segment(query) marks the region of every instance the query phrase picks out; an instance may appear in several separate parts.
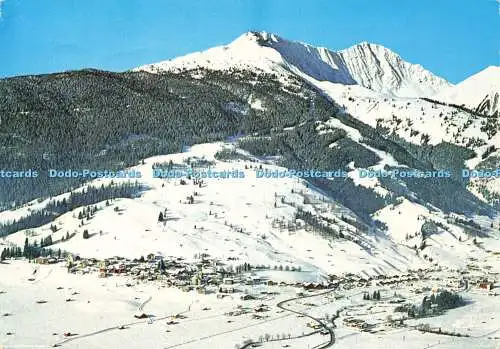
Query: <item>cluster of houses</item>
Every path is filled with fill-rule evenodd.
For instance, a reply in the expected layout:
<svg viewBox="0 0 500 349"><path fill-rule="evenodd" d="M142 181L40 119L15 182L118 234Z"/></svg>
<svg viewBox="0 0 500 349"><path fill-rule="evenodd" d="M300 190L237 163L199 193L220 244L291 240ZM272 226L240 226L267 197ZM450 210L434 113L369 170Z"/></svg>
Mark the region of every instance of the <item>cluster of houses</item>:
<svg viewBox="0 0 500 349"><path fill-rule="evenodd" d="M460 290L461 289L469 289L477 291L488 291L491 295L494 291L496 282L498 275L492 273L484 274L483 272L475 273L465 272L458 276L450 276L451 282L446 286L451 286L452 289Z"/></svg>
<svg viewBox="0 0 500 349"><path fill-rule="evenodd" d="M347 317L343 319L343 324L348 327L350 327L357 328L361 330L365 330L373 326L370 325L370 324L365 321L365 320L352 317Z"/></svg>
<svg viewBox="0 0 500 349"><path fill-rule="evenodd" d="M334 288L338 285L340 278L334 275L330 276L330 282L294 282L276 281L258 277L251 273L236 273L233 268L225 268L222 262L202 253L195 262L189 262L181 257L166 257L158 255L150 254L144 258L130 260L122 257L115 257L99 260L92 258L80 258L76 256L67 256L66 265L70 273L84 273L96 272L98 276L104 278L113 275L127 276L138 282L160 280L167 286L174 286L182 288L186 291L195 290L201 293L218 292L220 297L239 292L237 285L253 285L284 286L300 288L306 290L320 290ZM357 275L349 274L342 276L343 288L347 289L369 285L375 285L386 286L403 283L418 286L412 289L415 294L431 291L439 291L423 270L418 270L402 275L389 277L384 275L368 278L363 278ZM446 288L457 291L463 289L473 288L490 292L494 289L495 281L493 277L484 278L484 274L475 276L468 272L448 276ZM40 264L52 264L65 260L52 257L37 257L34 262ZM418 281L428 280L430 285L423 286ZM134 283L130 282L129 287ZM245 295L248 299L250 295Z"/></svg>
<svg viewBox="0 0 500 349"><path fill-rule="evenodd" d="M306 290L322 290L326 289L333 288L337 285L337 283L329 282L330 283L310 282L289 282L281 281L279 282L271 280L266 281L266 286L290 286L300 288L302 288Z"/></svg>
<svg viewBox="0 0 500 349"><path fill-rule="evenodd" d="M480 289L484 290L489 291L493 290L494 286L494 281L486 279L480 279L482 280L477 280L477 287Z"/></svg>
<svg viewBox="0 0 500 349"><path fill-rule="evenodd" d="M190 263L181 257L167 257L151 254L144 258L131 260L123 257L114 257L101 260L90 258L68 257L66 265L69 273L98 273L98 277L105 278L115 275L122 276L126 276L138 282L143 281L148 281L161 280L168 286L189 287L193 290L196 286L207 285L218 285L223 283L223 275L228 273L218 269L215 261L202 260L197 263Z"/></svg>
<svg viewBox="0 0 500 349"><path fill-rule="evenodd" d="M245 314L254 313L254 314L253 318L258 319L258 318L262 318L262 315L256 315L256 314L270 311L270 309L268 305L263 303L257 305L252 308L248 307L243 307L242 305L238 305L235 310L232 310L224 314L227 316L239 316Z"/></svg>
<svg viewBox="0 0 500 349"><path fill-rule="evenodd" d="M41 256L34 259L34 262L38 264L54 264L59 262L63 260L51 257L43 257Z"/></svg>
<svg viewBox="0 0 500 349"><path fill-rule="evenodd" d="M166 286L175 286L187 291L195 290L200 293L204 294L218 291L218 297L223 298L239 291L238 285L247 285L287 286L301 288L305 290L321 290L335 287L338 283L332 282L327 283L313 282L279 282L256 276L254 273L235 272L233 268L225 268L222 262L203 253L197 260L189 262L181 257L167 257L159 255L149 254L148 256L137 259L129 259L122 257L113 257L102 260L69 255L64 259L59 259L48 257L39 257L34 262L40 264L51 264L65 261L68 273L80 274L95 273L101 278L106 278L112 276L121 276L128 277L127 287L139 282L159 280ZM251 300L253 296L244 294L241 300Z"/></svg>

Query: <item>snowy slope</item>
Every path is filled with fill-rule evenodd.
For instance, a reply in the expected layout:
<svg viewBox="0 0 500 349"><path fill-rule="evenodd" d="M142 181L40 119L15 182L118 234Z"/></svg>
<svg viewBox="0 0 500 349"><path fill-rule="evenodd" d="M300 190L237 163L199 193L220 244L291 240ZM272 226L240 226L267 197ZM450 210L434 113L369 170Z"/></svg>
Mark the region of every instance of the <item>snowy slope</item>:
<svg viewBox="0 0 500 349"><path fill-rule="evenodd" d="M500 141L500 131L493 117L479 116L457 107L433 102L436 97L429 99L393 97L382 94L358 85L347 85L317 80L303 73L297 69L293 69L295 73L321 90L346 113L360 120L371 127L379 129L384 135L395 135L409 143L420 145L437 145L444 142L449 143L472 150L476 155L464 162L463 168L475 169L488 155L494 161L490 151L492 147L498 148ZM500 191L500 180L496 178L472 179L475 184L469 188L479 199L490 202L481 191L488 192L486 196L497 195ZM493 88L497 82L494 80L488 86L487 81L479 85ZM497 160L490 168L497 168L500 164ZM482 105L497 105L484 102ZM488 109L492 114L494 109ZM482 101L489 101L486 97Z"/></svg>
<svg viewBox="0 0 500 349"><path fill-rule="evenodd" d="M451 85L444 80L434 75L419 65L409 63L405 61L398 55L385 47L364 42L347 49L337 52L321 47L316 47L303 43L286 40L274 34L263 32L247 32L228 45L213 48L174 59L136 68L136 70L143 70L155 73L166 71L176 72L201 68L214 70L245 69L286 74L285 69L295 68L307 75L317 80L350 85L356 84L377 92L393 96L412 97L430 96Z"/></svg>
<svg viewBox="0 0 500 349"><path fill-rule="evenodd" d="M424 139L428 139L427 144L434 145L443 142L447 142L472 149L479 155L467 162L466 166L472 168L481 160L481 156L489 146L500 144L500 133L490 136L481 130L484 120L473 116L469 113L451 106L442 105L418 98L388 97L374 91L358 85L346 85L324 81L320 81L306 75L295 69L295 73L324 92L328 97L341 107L344 112L353 116L370 126L375 128L379 127L385 129L387 133L396 135L408 142L419 145L424 144Z"/></svg>
<svg viewBox="0 0 500 349"><path fill-rule="evenodd" d="M301 265L302 269L313 273L326 272L337 274L348 272L360 272L371 275L397 272L410 266L419 267L423 262L404 249L399 252L395 243L388 239L366 236L362 242L368 249L362 247L352 241L340 240L335 243L299 228L294 231L279 228L277 220L283 220L287 224L300 224L294 221L295 207L281 203L281 197L315 213L328 212L330 218L351 213L328 200L324 202L321 194L307 187L305 181L294 179L257 179L253 170L244 168L251 166L253 162L238 162L234 163L216 162L211 170L238 169L246 173L245 179L207 179L207 186L180 185L179 180L152 178L151 164L167 162L181 163L190 156L212 160L216 151L227 145L217 143L194 146L189 152L149 158L144 164L134 167L143 174L142 181L151 188L139 199L117 199L109 206L99 203L100 209L95 217L81 225L81 221L77 218L80 207L59 217L54 222L60 229L55 233L50 232L50 223L38 228L22 231L8 236L5 243L23 244L26 237L33 241L51 234L53 241L58 241L68 232L77 234L67 241L57 243L54 247L90 257L102 258L119 255L134 258L151 253L158 253L190 259L197 253L204 252L221 259L234 258L241 263L248 261L255 265ZM339 219L334 228L348 233L357 229ZM158 213L167 207L168 217L165 225L157 223ZM195 191L199 192L194 204L185 204L186 197ZM87 229L92 237L83 240L82 230ZM97 186L110 181L101 179L90 184ZM270 170L280 168L270 165L264 165ZM302 204L306 196L312 204ZM25 208L20 208L19 216L25 212ZM371 248L378 252L372 255Z"/></svg>
<svg viewBox="0 0 500 349"><path fill-rule="evenodd" d="M412 143L421 144L422 134L429 135L429 144L437 144L443 141L465 146L473 139L478 139L482 140L479 152L488 144L498 144L500 139L498 134L491 138L481 131L482 119L472 118L470 114L450 106L445 106L419 99L411 98L384 98L369 90L359 86L349 86L309 80L319 87L348 113L354 116L370 126L375 127L379 126L388 128L389 131Z"/></svg>
<svg viewBox="0 0 500 349"><path fill-rule="evenodd" d="M441 91L431 98L441 101L458 105L463 105L468 108L487 115L492 115L499 112L500 108L500 66L490 66L485 69L454 86Z"/></svg>
<svg viewBox="0 0 500 349"><path fill-rule="evenodd" d="M350 211L297 178L256 178L252 161L223 162L214 160L214 154L219 150L233 145L222 143L198 145L183 153L152 157L134 168L144 174L140 180L150 188L138 199L115 199L109 206L99 202L97 214L88 221L76 218L82 208L78 208L59 217L51 223L7 236L1 245L15 244L22 246L26 237L31 243L51 235L55 247L87 257L105 258L118 255L133 258L153 253L192 259L194 255L203 252L224 260L234 260L236 264L247 262L257 265L299 266L313 275L320 273L339 274L350 272L368 275L391 274L428 265L428 261L416 255L412 249L413 243L401 244L401 235L418 231L423 223L409 216L421 213L436 220L444 220L444 215L438 212L432 213L420 205L404 202L396 209L383 209L375 218L388 225L387 234L375 231L362 232L341 217L354 217ZM206 184L200 187L190 182L182 186L178 179L153 178L151 164L172 161L177 164L184 163L189 157L214 161L211 170L238 170L245 173L245 178L223 179L205 179ZM326 238L312 232L294 215L298 208L308 211L319 217L333 229L353 239ZM458 244L458 231L432 253L445 265L456 265L456 256L442 257L450 245ZM158 214L167 209L166 224L158 223ZM464 245L460 248L464 256L474 252L474 248ZM110 181L106 178L93 181L90 185L97 186ZM284 169L270 164L262 164L266 170ZM82 231L87 229L92 237L83 240ZM194 194L195 202L189 205L185 198ZM76 235L65 241L59 241L67 233ZM387 155L381 164L395 163ZM54 223L59 230L53 233L50 228ZM20 208L19 216L25 214L25 208ZM360 181L358 185L367 186L371 184Z"/></svg>
<svg viewBox="0 0 500 349"><path fill-rule="evenodd" d="M230 72L235 69L239 69L272 74L283 84L295 77L299 77L321 90L346 112L373 127L380 127L414 144L436 144L448 142L474 150L478 156L468 162L467 166L472 168L481 160L481 156L492 145L500 144L500 133L486 132L482 130L485 123L491 123L453 106L441 105L418 97L430 97L441 100L438 96L449 95L453 104L465 104L483 111L493 112L498 106L498 67L491 67L469 80L455 87L416 64L407 63L398 55L385 47L365 42L337 52L321 47L315 47L304 43L286 40L274 34L263 32L247 32L228 45L213 48L171 60L136 68L154 73L192 71L198 77L204 69Z"/></svg>
<svg viewBox="0 0 500 349"><path fill-rule="evenodd" d="M352 75L358 84L369 89L391 95L402 97L417 97L428 96L451 85L443 79L438 77L426 70L420 65L406 62L398 55L392 51L382 46L364 42L344 50L340 51L339 53Z"/></svg>
<svg viewBox="0 0 500 349"><path fill-rule="evenodd" d="M276 50L259 44L259 37L251 33L246 33L238 38L228 45L214 47L202 52L197 52L173 59L143 66L133 69L137 71L141 70L153 73L170 72L178 72L202 68L214 70L243 69L255 69L259 72L263 72L270 73L278 71L283 71L284 60Z"/></svg>
<svg viewBox="0 0 500 349"><path fill-rule="evenodd" d="M422 228L416 212L439 221L445 220L443 212L431 212L422 205L408 202L401 204L402 215L386 206L373 217L388 226L387 235L372 231L362 234L338 216L354 214L299 180L260 180L253 177L249 161L231 163L215 161L214 168L230 170L236 168L247 173L246 179L210 180L206 187L179 185L179 181L151 178L151 165L156 162L184 163L187 157L199 157L213 161L215 152L228 145L217 143L198 145L185 153L166 155L148 159L136 168L144 174L142 181L150 188L141 198L116 200L110 208L101 203L98 214L83 226L77 217L79 208L56 219L59 231L51 233L50 224L34 229L34 234L21 231L8 237L5 242L22 245L26 236L38 239L53 234L53 241L57 241L67 232L76 234L74 238L57 244L63 249L87 256L101 257L119 255L134 257L157 252L189 258L202 251L223 259L234 258L262 265L298 264L309 270L330 273L354 272L369 274L389 273L419 266L428 262L415 255L411 243L400 245L403 237ZM489 146L500 144L500 134L489 136L481 131L482 120L452 106L446 106L416 97L432 95L449 84L416 65L405 62L393 52L381 46L364 43L339 52L285 40L273 34L249 32L243 35L230 44L159 63L136 68L154 73L193 71L197 76L207 69L230 71L236 69L273 74L284 84L287 77L300 78L317 87L348 113L382 132L392 133L414 144L435 144L449 142L475 150L477 155L466 164L473 169ZM294 218L298 206L324 218L330 227L353 238L333 241L311 233ZM318 125L317 132L322 133L321 127L342 129L353 142L374 153L382 160L371 169L380 169L386 166L401 166L391 154L364 144L359 130L345 124L336 117ZM354 166L348 175L355 185L368 188L381 197L398 195L381 186L379 179L360 179ZM41 202L12 211L0 212L0 222L19 218L47 203ZM447 238L433 254L440 257L458 241L459 231L452 234L441 234ZM168 209L170 219L165 226L157 223L158 212ZM199 191L195 204L187 205L183 201L195 191ZM451 266L457 262L456 255L440 259ZM255 109L263 108L260 102L249 97L249 104ZM464 245L461 257L477 251ZM81 232L87 228L93 237L84 241ZM294 230L280 228L281 224L295 226ZM279 168L271 164L263 164L272 171ZM499 185L493 181L491 192ZM282 199L293 204L279 204Z"/></svg>

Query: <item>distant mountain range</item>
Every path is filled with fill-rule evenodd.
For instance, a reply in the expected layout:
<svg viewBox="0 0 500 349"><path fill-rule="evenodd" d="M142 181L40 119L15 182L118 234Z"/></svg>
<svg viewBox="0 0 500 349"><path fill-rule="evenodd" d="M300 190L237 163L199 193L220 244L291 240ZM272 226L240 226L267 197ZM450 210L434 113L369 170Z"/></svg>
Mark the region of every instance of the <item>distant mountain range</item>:
<svg viewBox="0 0 500 349"><path fill-rule="evenodd" d="M346 85L357 85L391 97L427 97L449 103L465 106L480 113L491 115L498 111L500 84L500 67L491 66L455 86L427 70L419 64L409 63L396 53L380 45L364 42L343 50L335 52L323 47L315 47L305 43L290 41L273 34L265 32L247 32L228 45L215 47L202 52L198 52L170 60L146 65L134 69L156 73L168 71L172 72L187 71L201 68L213 70L252 69L264 72L299 72L316 80Z"/></svg>

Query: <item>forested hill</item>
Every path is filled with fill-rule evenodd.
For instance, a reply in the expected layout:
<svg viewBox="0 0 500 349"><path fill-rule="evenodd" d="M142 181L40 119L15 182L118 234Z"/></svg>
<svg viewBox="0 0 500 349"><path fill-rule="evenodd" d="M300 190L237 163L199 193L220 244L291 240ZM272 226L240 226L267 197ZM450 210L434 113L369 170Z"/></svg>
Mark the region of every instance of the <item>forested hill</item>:
<svg viewBox="0 0 500 349"><path fill-rule="evenodd" d="M335 108L298 80L290 88L301 92L302 96L282 89L278 82L266 75L256 75L246 72L239 72L236 79L222 73L210 73L202 79L195 79L187 75L136 73L115 73L93 70L84 70L46 75L18 77L0 80L0 160L3 169L86 168L124 168L147 156L177 152L185 145L224 139L229 136L240 133L266 132L310 120L325 120L334 114ZM38 179L14 180L0 179L0 202L15 201L19 202L67 189L71 182L59 180L47 180L43 173ZM265 109L250 108L248 99L257 99L266 105ZM317 99L315 111L310 111L309 104L313 99Z"/></svg>
<svg viewBox="0 0 500 349"><path fill-rule="evenodd" d="M38 169L41 175L33 179L0 179L0 200L6 205L63 192L78 184L76 180L49 179L44 170L51 168L68 168L121 169L133 165L148 156L177 152L192 144L222 140L234 135L248 135L239 145L258 156L277 155L280 165L292 168L347 169L353 164L359 169L386 163L383 157L392 156L399 165L422 170L431 170L447 167L457 170L473 154L459 147L442 145L421 147L407 144L402 140L390 140L379 131L339 111L334 102L324 97L322 93L292 74L279 77L271 73L257 73L232 69L227 71L213 71L153 74L142 72L113 73L93 70L87 70L46 75L19 77L0 80L0 160L4 169ZM386 193L359 185L350 178L342 181L318 181L314 182L366 220L378 209L395 202L396 197L400 196L447 211L489 214L491 209L466 190L462 182L452 179L422 179L386 180L381 183Z"/></svg>

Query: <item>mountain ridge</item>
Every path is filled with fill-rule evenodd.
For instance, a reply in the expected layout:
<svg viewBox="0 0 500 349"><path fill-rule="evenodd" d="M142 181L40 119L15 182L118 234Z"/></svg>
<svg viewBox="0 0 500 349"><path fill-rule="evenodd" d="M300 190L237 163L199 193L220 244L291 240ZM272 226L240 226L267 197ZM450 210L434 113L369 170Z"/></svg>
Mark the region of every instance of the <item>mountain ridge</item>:
<svg viewBox="0 0 500 349"><path fill-rule="evenodd" d="M252 31L243 34L227 45L214 47L205 51L197 52L169 60L142 66L134 69L153 72L193 70L199 68L205 68L213 70L226 70L230 68L255 68L267 72L277 72L285 75L294 67L317 80L348 85L359 85L383 94L400 97L421 97L430 96L445 88L451 87L450 83L426 70L420 65L410 63L404 60L396 53L381 45L363 42L340 51L333 51L324 47L317 47L301 42L287 40L273 33Z"/></svg>
<svg viewBox="0 0 500 349"><path fill-rule="evenodd" d="M471 76L454 86L446 89L437 94L432 98L446 102L464 106L479 113L487 115L498 115L500 108L500 67L491 65Z"/></svg>

